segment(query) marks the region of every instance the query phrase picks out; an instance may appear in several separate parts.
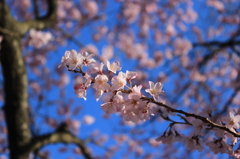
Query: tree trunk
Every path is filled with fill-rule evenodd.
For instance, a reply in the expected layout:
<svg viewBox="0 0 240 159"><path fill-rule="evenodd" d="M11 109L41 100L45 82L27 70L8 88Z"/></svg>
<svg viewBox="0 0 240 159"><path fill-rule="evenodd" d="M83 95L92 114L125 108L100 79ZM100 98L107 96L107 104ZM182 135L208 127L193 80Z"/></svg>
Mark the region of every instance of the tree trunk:
<svg viewBox="0 0 240 159"><path fill-rule="evenodd" d="M28 97L27 84L28 86L26 70L21 50L21 41L20 37L16 37L10 36L5 35L3 41L1 45L1 62L4 80L4 111L8 134L8 141L10 153L10 159L27 159L29 155L23 148L26 143L30 142L31 136L29 126L28 101Z"/></svg>

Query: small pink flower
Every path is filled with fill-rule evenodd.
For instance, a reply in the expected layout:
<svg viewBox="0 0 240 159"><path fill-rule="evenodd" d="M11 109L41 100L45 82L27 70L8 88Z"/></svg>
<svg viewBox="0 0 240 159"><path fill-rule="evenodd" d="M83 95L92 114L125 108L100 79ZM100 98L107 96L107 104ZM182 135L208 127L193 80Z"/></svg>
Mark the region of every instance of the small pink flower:
<svg viewBox="0 0 240 159"><path fill-rule="evenodd" d="M121 70L120 63L117 61L116 61L111 64L110 63L108 60L106 63L108 70L114 73L117 73L115 72Z"/></svg>
<svg viewBox="0 0 240 159"><path fill-rule="evenodd" d="M128 77L126 77L128 81L130 81L135 78L136 78L137 74L137 72L130 71L126 71L126 76Z"/></svg>
<svg viewBox="0 0 240 159"><path fill-rule="evenodd" d="M61 64L57 67L62 67L60 66L64 65L68 66L69 70L73 70L75 69L82 64L83 60L83 59L80 54L77 53L76 50L72 50L70 51L66 51L64 56L62 58Z"/></svg>
<svg viewBox="0 0 240 159"><path fill-rule="evenodd" d="M98 73L102 74L102 70L104 65L103 63L97 63L93 65L92 65L91 69L91 73Z"/></svg>
<svg viewBox="0 0 240 159"><path fill-rule="evenodd" d="M164 93L164 91L162 89L163 85L159 82L158 82L154 85L155 84L151 81L149 81L150 88L145 90L147 92L156 100L160 99L159 98L159 95Z"/></svg>
<svg viewBox="0 0 240 159"><path fill-rule="evenodd" d="M204 123L200 120L196 119L197 120L192 121L192 123L194 127L194 134L197 135L204 135L203 129L204 131L205 127Z"/></svg>
<svg viewBox="0 0 240 159"><path fill-rule="evenodd" d="M84 7L88 13L89 17L92 18L97 15L98 11L98 6L96 2L94 1L85 1L83 4Z"/></svg>
<svg viewBox="0 0 240 159"><path fill-rule="evenodd" d="M115 105L111 102L108 102L101 105L101 106L104 112L108 114L111 114L119 112L117 110L117 106Z"/></svg>
<svg viewBox="0 0 240 159"><path fill-rule="evenodd" d="M124 88L124 87L126 84L126 74L122 72L119 72L118 76L114 76L112 79L112 89L113 91L116 90Z"/></svg>
<svg viewBox="0 0 240 159"><path fill-rule="evenodd" d="M132 93L136 93L137 94L142 95L141 91L142 85L137 86L135 85L132 89Z"/></svg>
<svg viewBox="0 0 240 159"><path fill-rule="evenodd" d="M231 112L229 112L229 116L228 117L224 117L223 120L226 124L226 128L227 126L229 129L236 128L234 129L239 129L240 115L234 116L235 115Z"/></svg>
<svg viewBox="0 0 240 159"><path fill-rule="evenodd" d="M96 62L92 57L95 55L93 54L89 54L88 52L84 52L81 54L79 55L81 56L83 65L88 66L89 66L96 63Z"/></svg>
<svg viewBox="0 0 240 159"><path fill-rule="evenodd" d="M86 99L86 89L84 84L78 84L74 86L74 92L77 96L79 98L84 98L85 101Z"/></svg>
<svg viewBox="0 0 240 159"><path fill-rule="evenodd" d="M198 136L195 136L191 137L185 137L184 141L187 149L190 150L198 150L200 153L203 149L203 145L202 147L203 144L201 138L198 137Z"/></svg>
<svg viewBox="0 0 240 159"><path fill-rule="evenodd" d="M89 115L85 115L83 119L83 120L85 124L90 125L94 123L95 122L95 118L94 117Z"/></svg>
<svg viewBox="0 0 240 159"><path fill-rule="evenodd" d="M105 75L97 75L95 78L95 82L93 86L93 88L95 88L97 90L103 90L101 91L109 90L110 89L110 85L106 82L108 82L108 77Z"/></svg>
<svg viewBox="0 0 240 159"><path fill-rule="evenodd" d="M113 56L113 48L110 44L110 46L107 46L103 47L102 51L102 55L101 58L103 61L111 59Z"/></svg>
<svg viewBox="0 0 240 159"><path fill-rule="evenodd" d="M230 151L231 151L231 147L225 142L220 138L221 139L212 139L214 140L206 143L206 144L211 150L212 151L215 153L213 154L222 153L220 154L227 153Z"/></svg>
<svg viewBox="0 0 240 159"><path fill-rule="evenodd" d="M104 92L103 90L97 90L95 94L95 97L96 101L99 101L100 98Z"/></svg>
<svg viewBox="0 0 240 159"><path fill-rule="evenodd" d="M130 111L131 112L126 112L121 114L121 115L125 121L130 121L134 122L134 123L139 121L138 117L137 117L135 113L134 115L134 113Z"/></svg>

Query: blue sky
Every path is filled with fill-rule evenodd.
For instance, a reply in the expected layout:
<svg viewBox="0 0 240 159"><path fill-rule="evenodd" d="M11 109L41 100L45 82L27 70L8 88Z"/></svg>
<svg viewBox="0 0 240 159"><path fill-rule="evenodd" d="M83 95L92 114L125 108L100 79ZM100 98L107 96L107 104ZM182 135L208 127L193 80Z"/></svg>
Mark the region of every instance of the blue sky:
<svg viewBox="0 0 240 159"><path fill-rule="evenodd" d="M77 98L73 91L73 81L76 74L66 71L70 78L70 82L67 86L60 89L54 88L49 92L48 90L44 90L44 96L51 100L58 99L60 104L69 104L71 98L75 100L71 105L72 106L71 110L74 111L74 109L80 105L82 109L78 115L71 115L70 117L76 120L80 120L81 124L78 136L83 139L87 137L96 130L100 131L100 134L118 134L123 133L128 135L132 138L142 139L155 138L162 134L164 130L168 127L168 122L163 123L155 122L148 122L135 126L140 129L147 130L144 134L138 136L130 133L132 127L123 126L119 126L119 122L122 119L117 115L112 115L107 119L103 118L104 113L101 109L101 101L96 102L93 91L88 89L87 94L87 101ZM50 153L51 158L65 159L70 157L77 158L82 158L76 155L71 151L76 147L73 145L55 144L57 145L50 145L43 148L44 151L50 150L51 154ZM60 63L61 59L65 51L73 49L80 50L81 47L68 40L67 46L59 47L57 51L48 55L48 60L46 65L54 70L56 65ZM98 42L93 42L90 33L94 31L99 24L95 23L82 28L81 34L75 37L85 45L93 43L97 46L100 53L105 44L105 40ZM211 19L208 19L208 14L202 8L205 6L197 0L194 4L194 9L201 14L197 22L187 26L189 27L196 26L204 28L207 23L211 24ZM112 60L120 59L121 65L124 72L127 70L134 71L135 67L138 62L137 60L129 60L121 53L117 53ZM57 112L59 105L57 105L42 108L37 114L45 114L56 119L59 122L66 120L69 117L58 116L56 112ZM115 16L120 7L115 1L110 1L108 12L112 14L107 20L107 25L110 27L118 23ZM171 99L174 95L171 94L173 87L172 81L176 80L179 76L175 75L171 75L171 79L165 82L163 88L166 93L166 98ZM150 70L145 69L149 74L151 80L154 80L160 71L168 72L168 65L161 65L160 67ZM45 121L39 115L35 124L41 128L41 133L45 133L54 130L42 122ZM96 118L96 122L89 126L83 124L82 120L84 115L90 115ZM93 144L88 144L96 155L102 154L107 150L103 150L103 146L98 147ZM154 149L145 144L143 147L146 152L153 152L164 151L164 145ZM118 159L122 158L121 154L127 151L127 144L125 143L122 147L121 151L112 157ZM108 140L104 145L104 146L115 145L115 141L110 136ZM184 36L194 42L197 39L190 33L186 33ZM35 109L39 101L35 98L29 102ZM183 145L175 144L174 147L177 147L179 152L185 152ZM222 36L207 40L214 40L216 39L222 41L226 40L226 36ZM66 90L65 98L63 100L59 93L62 89ZM195 156L201 156L202 153L194 152L190 158L194 158ZM57 150L63 147L67 147L67 151L61 153ZM30 69L28 71L30 79L35 78ZM227 158L227 155L217 155L218 158ZM132 26L137 32L137 28L134 23ZM56 74L51 77L54 78L60 78ZM149 37L148 43L153 43ZM128 156L128 158L135 158L135 156ZM202 35L207 39L205 33ZM162 46L155 46L162 49ZM156 131L153 136L152 131ZM169 61L170 63L176 61ZM181 82L185 83L187 80ZM172 118L177 120L179 118ZM40 81L39 83L45 84ZM215 14L215 11L211 11ZM155 34L152 31L151 34ZM232 28L229 27L227 30ZM119 50L115 51L119 52Z"/></svg>

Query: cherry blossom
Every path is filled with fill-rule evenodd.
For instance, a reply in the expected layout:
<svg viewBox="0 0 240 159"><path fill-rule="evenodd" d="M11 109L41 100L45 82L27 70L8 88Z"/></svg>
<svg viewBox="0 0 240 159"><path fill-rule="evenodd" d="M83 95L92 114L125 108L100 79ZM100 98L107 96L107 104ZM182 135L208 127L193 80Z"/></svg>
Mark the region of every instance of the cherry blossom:
<svg viewBox="0 0 240 159"><path fill-rule="evenodd" d="M90 125L94 123L95 122L95 118L93 116L89 115L85 115L83 118L83 122L88 125Z"/></svg>
<svg viewBox="0 0 240 159"><path fill-rule="evenodd" d="M84 98L85 101L86 99L86 88L84 84L78 84L74 86L74 92L77 96L79 98Z"/></svg>
<svg viewBox="0 0 240 159"><path fill-rule="evenodd" d="M226 124L226 128L227 126L228 128L233 129L234 128L235 129L239 129L240 115L234 116L235 115L231 112L229 112L229 116L228 117L224 117L223 120Z"/></svg>
<svg viewBox="0 0 240 159"><path fill-rule="evenodd" d="M184 141L186 145L186 148L189 150L197 150L201 152L203 149L203 144L201 140L198 136L194 136L190 137L185 137Z"/></svg>
<svg viewBox="0 0 240 159"><path fill-rule="evenodd" d="M120 73L118 75L113 77L112 80L112 88L111 86L112 90L117 90L123 88L124 88L124 87L126 84L126 74L122 72L118 72Z"/></svg>
<svg viewBox="0 0 240 159"><path fill-rule="evenodd" d="M63 65L68 66L69 70L73 70L80 66L82 64L83 60L82 56L75 51L77 50L72 50L70 51L66 51L64 56L62 58L61 64L58 66L61 67Z"/></svg>
<svg viewBox="0 0 240 159"><path fill-rule="evenodd" d="M95 83L93 84L93 88L95 88L97 90L103 90L101 91L109 90L110 89L110 85L106 82L108 82L108 77L105 75L97 75L95 78Z"/></svg>
<svg viewBox="0 0 240 159"><path fill-rule="evenodd" d="M92 65L91 68L91 73L93 74L94 73L98 73L102 74L102 72L104 64L102 63L96 63Z"/></svg>
<svg viewBox="0 0 240 159"><path fill-rule="evenodd" d="M154 85L155 84L151 81L149 81L150 88L145 90L147 92L156 100L157 100L159 99L159 95L164 93L162 89L163 85L162 84L158 82Z"/></svg>
<svg viewBox="0 0 240 159"><path fill-rule="evenodd" d="M108 60L106 63L108 70L114 73L117 73L115 72L121 70L120 63L117 61L116 61L111 64L110 63Z"/></svg>
<svg viewBox="0 0 240 159"><path fill-rule="evenodd" d="M131 80L136 78L137 74L136 72L130 71L127 70L126 73L127 78L126 76L127 80L127 81L131 81Z"/></svg>
<svg viewBox="0 0 240 159"><path fill-rule="evenodd" d="M51 41L53 38L51 33L47 32L38 31L34 29L31 29L29 33L29 45L33 46L37 48L41 48L42 47Z"/></svg>
<svg viewBox="0 0 240 159"><path fill-rule="evenodd" d="M182 137L177 131L169 130L170 131L166 131L162 134L164 135L162 135L155 139L155 140L159 142L160 141L164 144L173 144L174 142L178 142L182 141Z"/></svg>
<svg viewBox="0 0 240 159"><path fill-rule="evenodd" d="M204 132L203 132L205 129L204 123L200 120L195 120L193 121L192 122L192 123L194 127L194 132L192 132L196 135L204 135Z"/></svg>
<svg viewBox="0 0 240 159"><path fill-rule="evenodd" d="M94 55L95 54L90 54L87 52L82 52L84 53L80 53L79 56L81 56L82 61L83 65L88 66L89 66L95 63L96 61L92 58Z"/></svg>
<svg viewBox="0 0 240 159"><path fill-rule="evenodd" d="M112 114L118 112L117 109L118 111L117 106L118 105L114 105L113 102L108 102L101 105L101 106L104 112L108 114Z"/></svg>
<svg viewBox="0 0 240 159"><path fill-rule="evenodd" d="M213 139L213 141L207 142L206 145L209 146L209 147L215 154L220 153L228 153L229 151L230 150L231 150L230 146L228 145L220 138L221 139Z"/></svg>

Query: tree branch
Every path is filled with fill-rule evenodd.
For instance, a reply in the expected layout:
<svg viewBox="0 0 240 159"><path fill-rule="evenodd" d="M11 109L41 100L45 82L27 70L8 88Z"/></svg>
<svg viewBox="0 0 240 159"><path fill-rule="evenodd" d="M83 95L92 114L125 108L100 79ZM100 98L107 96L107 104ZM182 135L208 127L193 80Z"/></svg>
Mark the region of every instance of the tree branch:
<svg viewBox="0 0 240 159"><path fill-rule="evenodd" d="M74 135L70 132L65 130L57 130L56 132L50 133L45 135L34 137L31 141L26 147L26 151L27 150L30 152L34 152L38 150L47 145L57 143L74 144L78 146L80 148L83 155L86 159L90 159L94 158L91 155L91 154L85 145L84 141L83 141Z"/></svg>
<svg viewBox="0 0 240 159"><path fill-rule="evenodd" d="M202 46L206 47L213 46L217 46L222 48L238 45L240 45L240 41L239 40L235 40L231 39L224 42L216 41L205 42L197 43L193 43L193 47Z"/></svg>
<svg viewBox="0 0 240 159"><path fill-rule="evenodd" d="M35 20L31 20L20 23L19 22L20 28L20 32L22 36L26 34L26 32L33 28L37 30L42 30L46 28L48 28L56 24L57 18L57 1L55 0L49 0L47 1L48 5L48 11L46 15Z"/></svg>
<svg viewBox="0 0 240 159"><path fill-rule="evenodd" d="M169 106L157 101L152 98L144 97L140 98L143 100L147 100L149 102L153 103L157 105L165 108L171 110L169 111L174 112L185 115L187 117L193 117L202 121L205 123L210 124L208 125L212 127L212 128L216 127L214 128L220 128L218 129L224 130L229 133L233 135L235 137L240 137L240 133L237 133L231 130L225 126L220 125L215 123L209 119L205 117L200 116L195 114L186 112L181 110L179 110L172 108Z"/></svg>

